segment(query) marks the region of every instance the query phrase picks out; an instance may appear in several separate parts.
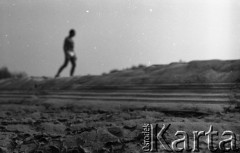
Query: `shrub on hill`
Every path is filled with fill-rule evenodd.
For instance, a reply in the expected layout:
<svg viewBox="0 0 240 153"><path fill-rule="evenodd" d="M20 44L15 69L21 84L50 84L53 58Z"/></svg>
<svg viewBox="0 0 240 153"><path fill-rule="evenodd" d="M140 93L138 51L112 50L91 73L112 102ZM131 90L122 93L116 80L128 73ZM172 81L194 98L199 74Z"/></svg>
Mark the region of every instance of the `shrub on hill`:
<svg viewBox="0 0 240 153"><path fill-rule="evenodd" d="M22 78L27 76L27 74L23 72L14 72L14 73L9 71L7 67L4 67L0 68L0 79L13 78Z"/></svg>

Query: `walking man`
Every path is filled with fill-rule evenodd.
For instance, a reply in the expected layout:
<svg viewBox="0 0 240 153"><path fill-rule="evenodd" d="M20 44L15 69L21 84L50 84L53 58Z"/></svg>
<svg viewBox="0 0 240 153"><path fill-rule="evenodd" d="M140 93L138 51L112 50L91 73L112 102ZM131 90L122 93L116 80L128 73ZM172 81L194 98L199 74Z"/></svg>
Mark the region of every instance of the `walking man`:
<svg viewBox="0 0 240 153"><path fill-rule="evenodd" d="M65 60L63 64L59 69L56 75L55 76L55 77L59 77L60 74L64 68L68 65L69 61L71 62L72 67L70 72L70 76L73 76L75 70L76 64L76 59L77 59L76 55L74 51L74 45L73 38L75 35L76 34L74 29L71 29L69 32L69 34L65 39L63 48L65 56Z"/></svg>

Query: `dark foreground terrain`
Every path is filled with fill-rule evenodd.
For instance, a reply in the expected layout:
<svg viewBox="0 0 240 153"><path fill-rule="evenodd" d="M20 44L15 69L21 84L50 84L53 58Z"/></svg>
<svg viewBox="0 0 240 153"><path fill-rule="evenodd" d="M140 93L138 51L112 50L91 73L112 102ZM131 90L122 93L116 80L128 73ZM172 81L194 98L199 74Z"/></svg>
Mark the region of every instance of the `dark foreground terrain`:
<svg viewBox="0 0 240 153"><path fill-rule="evenodd" d="M144 135L142 126L146 123L157 124L161 127L164 124L172 124L167 136L169 141L176 139L174 135L177 130L184 130L188 132L191 140L193 140L192 131L208 131L211 124L220 134L225 130L231 130L238 135L240 132L240 115L239 94L237 89L231 90L223 89L219 87L215 89L208 89L208 93L198 89L184 90L175 90L171 92L163 90L152 90L144 91L140 90L124 91L81 91L27 91L1 91L0 98L0 146L1 152L24 152L28 153L35 152L47 152L51 153L66 152L88 152L105 153L116 152L137 153L142 152ZM203 138L201 142L200 151L207 152L207 139ZM218 138L217 144L222 138Z"/></svg>
<svg viewBox="0 0 240 153"><path fill-rule="evenodd" d="M184 130L189 134L190 146L193 146L193 131L208 131L211 124L214 130L219 131L219 137L214 137L214 144L218 145L219 141L229 136L221 136L223 131L230 130L237 135L237 145L240 149L240 142L239 138L240 130L240 96L238 79L239 77L240 61L215 61L198 61L187 63L173 63L169 65L161 66L141 67L114 72L100 76L89 76L66 78L28 77L20 79L10 79L0 80L0 153L11 153L15 152L36 153L79 153L83 152L96 153L141 153L144 139L143 130L143 124L148 123L162 127L163 124L171 124L169 131L165 134L168 143L178 138L174 135L177 130ZM200 141L200 152L210 152L207 148L207 137L202 137Z"/></svg>

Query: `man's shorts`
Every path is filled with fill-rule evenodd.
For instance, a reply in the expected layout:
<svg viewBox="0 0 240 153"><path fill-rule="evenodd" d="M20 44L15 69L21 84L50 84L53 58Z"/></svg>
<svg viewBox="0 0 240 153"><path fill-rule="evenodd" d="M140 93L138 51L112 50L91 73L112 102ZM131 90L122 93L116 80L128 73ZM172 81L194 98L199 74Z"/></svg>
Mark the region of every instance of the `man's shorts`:
<svg viewBox="0 0 240 153"><path fill-rule="evenodd" d="M74 51L69 51L67 52L67 56L70 60L70 58L74 58L75 60L76 56L76 55Z"/></svg>

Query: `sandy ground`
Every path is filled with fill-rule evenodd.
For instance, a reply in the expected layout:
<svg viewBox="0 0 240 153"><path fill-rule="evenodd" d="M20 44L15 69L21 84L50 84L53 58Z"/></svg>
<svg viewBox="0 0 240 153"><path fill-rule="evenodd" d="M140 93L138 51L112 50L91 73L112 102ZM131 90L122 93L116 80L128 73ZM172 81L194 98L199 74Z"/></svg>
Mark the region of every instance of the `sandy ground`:
<svg viewBox="0 0 240 153"><path fill-rule="evenodd" d="M92 101L45 99L34 96L32 98L26 99L1 99L0 102L0 152L24 152L28 153L39 152L55 153L76 152L107 153L114 152L138 153L143 152L143 123L159 124L160 127L163 124L171 124L170 130L167 136L169 140L178 138L173 134L178 130L184 130L188 132L191 140L192 138L192 131L196 130L200 131L208 131L210 125L221 134L225 130L232 130L235 134L240 134L240 114L234 105L226 104L197 104L167 103L130 102L106 101ZM200 152L209 152L206 148L207 144L206 140L202 140L201 145Z"/></svg>

